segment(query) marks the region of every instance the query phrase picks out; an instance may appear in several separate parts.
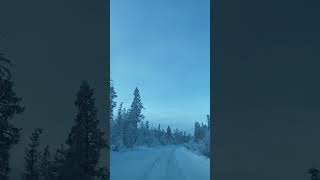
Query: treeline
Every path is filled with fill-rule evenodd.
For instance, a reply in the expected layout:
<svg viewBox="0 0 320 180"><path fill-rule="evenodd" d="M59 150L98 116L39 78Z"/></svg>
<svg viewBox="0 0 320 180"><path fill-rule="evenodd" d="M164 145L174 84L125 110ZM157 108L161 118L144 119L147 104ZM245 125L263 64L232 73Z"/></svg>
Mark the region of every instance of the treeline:
<svg viewBox="0 0 320 180"><path fill-rule="evenodd" d="M113 110L117 104L115 100L117 96L113 85L111 81L110 86L110 114L111 144L112 150L118 151L123 148L131 148L137 145L143 145L152 146L159 145L180 144L184 143L189 142L192 136L184 131L177 129L172 130L169 125L166 129L160 127L160 123L157 128L150 126L149 121L144 121L145 116L141 113L144 108L142 103L140 93L138 88L135 89L133 95L133 100L129 109L123 108L123 103L120 103L117 113L116 117L113 117Z"/></svg>
<svg viewBox="0 0 320 180"><path fill-rule="evenodd" d="M104 167L99 167L100 155L101 150L107 147L105 135L99 128L99 121L97 117L97 109L95 105L94 92L89 86L87 82L83 81L76 96L75 105L77 109L77 113L74 119L74 123L66 140L66 145L62 144L54 153L50 152L49 144L43 150L40 145L40 138L43 131L37 127L29 138L29 143L25 150L25 156L24 171L21 178L23 180L65 180L76 179L78 180L109 179L109 171ZM10 61L0 55L0 144L0 180L9 180L10 164L9 166L10 151L14 146L20 142L22 129L14 126L12 121L16 115L23 113L25 108L21 103L22 99L13 91L13 83L10 77L10 71L8 67L10 65Z"/></svg>
<svg viewBox="0 0 320 180"><path fill-rule="evenodd" d="M210 152L210 132L209 134L210 117L208 114L207 119L208 124L206 125L202 124L200 127L199 121L195 123L195 128L194 135L188 134L184 131L177 129L179 128L173 129L169 126L163 129L159 123L157 127L150 126L149 121L144 121L144 116L142 113L142 109L144 109L141 99L140 93L138 88L135 89L133 95L133 100L129 109L123 108L123 103L120 104L115 117L113 115L113 111L117 104L115 100L117 94L112 83L110 83L110 118L111 140L111 144L112 150L117 151L123 148L130 148L141 145L152 146L160 145L181 144L191 143L199 146L203 146L201 150L205 155L209 156Z"/></svg>

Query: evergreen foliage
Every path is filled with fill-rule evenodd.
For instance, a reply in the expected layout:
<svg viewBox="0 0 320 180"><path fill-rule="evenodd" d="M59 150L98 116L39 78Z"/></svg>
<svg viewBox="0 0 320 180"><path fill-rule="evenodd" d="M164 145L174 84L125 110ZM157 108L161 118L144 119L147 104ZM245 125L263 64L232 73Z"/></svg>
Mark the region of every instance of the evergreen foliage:
<svg viewBox="0 0 320 180"><path fill-rule="evenodd" d="M106 147L106 141L103 136L104 134L98 127L99 122L97 118L97 109L95 106L95 100L93 97L93 90L91 89L86 81L83 81L79 91L77 94L77 98L75 102L75 106L77 107L77 114L75 120L75 124L72 128L67 140L67 144L69 147L67 150L66 159L64 164L63 175L64 179L91 180L95 177L100 175L98 172L99 170L97 166L100 156L100 150Z"/></svg>
<svg viewBox="0 0 320 180"><path fill-rule="evenodd" d="M29 142L28 146L25 151L25 170L23 178L25 180L40 180L40 174L41 168L40 163L41 153L39 149L40 141L40 139L39 139L42 132L42 130L38 128L34 130L34 131L30 137L30 139L29 137L30 143Z"/></svg>
<svg viewBox="0 0 320 180"><path fill-rule="evenodd" d="M21 104L22 99L17 96L13 89L13 82L7 79L3 79L0 75L0 180L7 180L9 179L8 175L10 171L9 161L10 155L10 151L20 140L21 133L21 129L15 127L12 123L12 121L16 115L21 114L25 108Z"/></svg>

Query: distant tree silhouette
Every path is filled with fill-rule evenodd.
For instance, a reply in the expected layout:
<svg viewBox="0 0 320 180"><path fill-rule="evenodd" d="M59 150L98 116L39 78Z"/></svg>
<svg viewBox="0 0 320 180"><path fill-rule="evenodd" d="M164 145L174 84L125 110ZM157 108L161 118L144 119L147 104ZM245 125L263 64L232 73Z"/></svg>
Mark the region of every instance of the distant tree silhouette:
<svg viewBox="0 0 320 180"><path fill-rule="evenodd" d="M109 108L110 112L110 120L113 120L113 110L116 106L116 102L114 100L117 96L117 95L114 88L112 81L110 83L110 110Z"/></svg>
<svg viewBox="0 0 320 180"><path fill-rule="evenodd" d="M20 133L21 129L15 127L11 122L15 116L15 115L20 114L24 111L25 107L21 106L21 98L17 97L16 93L13 90L13 82L8 79L4 79L2 75L0 77L0 180L7 180L9 171L10 173L9 160L10 156L9 152L11 148L19 142L21 134ZM3 66L0 66L0 71L5 72ZM3 62L7 62L6 61L2 59Z"/></svg>
<svg viewBox="0 0 320 180"><path fill-rule="evenodd" d="M42 132L42 130L38 128L34 130L34 131L30 137L30 142L27 147L25 151L25 165L24 180L39 180L40 178L40 163L41 153L39 149L40 141L40 135Z"/></svg>
<svg viewBox="0 0 320 180"><path fill-rule="evenodd" d="M311 174L311 180L318 180L319 178L318 179L319 170L315 168L312 168L308 170L308 173Z"/></svg>
<svg viewBox="0 0 320 180"><path fill-rule="evenodd" d="M103 136L104 134L99 128L99 121L97 117L97 109L95 105L94 93L86 81L83 81L77 94L77 98L75 102L75 106L77 107L77 114L75 118L75 124L72 128L67 140L68 147L67 151L65 164L63 170L63 177L67 180L71 179L84 180L93 180L94 177L100 176L101 168L98 168L97 165L100 158L100 151L106 147L106 141Z"/></svg>
<svg viewBox="0 0 320 180"><path fill-rule="evenodd" d="M138 88L135 88L134 93L134 98L128 113L128 118L125 123L126 123L125 130L127 135L125 145L128 147L133 147L137 140L138 134L138 127L137 123L144 119L144 115L142 113L142 109L144 109L141 99L140 93Z"/></svg>

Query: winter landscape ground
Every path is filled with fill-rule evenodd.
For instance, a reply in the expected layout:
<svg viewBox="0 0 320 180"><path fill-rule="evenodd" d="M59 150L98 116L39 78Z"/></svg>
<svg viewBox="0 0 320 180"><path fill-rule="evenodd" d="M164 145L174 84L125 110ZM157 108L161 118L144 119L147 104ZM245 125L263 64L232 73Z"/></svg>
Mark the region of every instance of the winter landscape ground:
<svg viewBox="0 0 320 180"><path fill-rule="evenodd" d="M110 163L111 167L111 180L128 180L126 179L134 180L210 180L210 159L204 156L196 154L188 150L182 145L169 145L167 146L163 146L148 148L150 147L137 147L132 150L117 152L111 151L111 159Z"/></svg>

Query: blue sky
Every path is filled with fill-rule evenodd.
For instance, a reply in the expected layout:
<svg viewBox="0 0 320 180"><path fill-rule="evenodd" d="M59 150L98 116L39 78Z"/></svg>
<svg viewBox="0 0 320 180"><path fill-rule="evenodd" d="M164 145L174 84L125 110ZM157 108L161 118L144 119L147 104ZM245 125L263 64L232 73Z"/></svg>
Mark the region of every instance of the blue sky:
<svg viewBox="0 0 320 180"><path fill-rule="evenodd" d="M178 127L191 132L195 121L206 121L206 114L210 114L210 17L209 0L111 0L111 20L110 24L111 32L110 38L111 50L111 78L114 82L115 89L118 95L116 102L123 102L125 107L129 107L133 98L133 91L135 87L139 88L143 103L146 109L143 112L147 120L156 125L160 123L164 126L170 125L173 127Z"/></svg>

